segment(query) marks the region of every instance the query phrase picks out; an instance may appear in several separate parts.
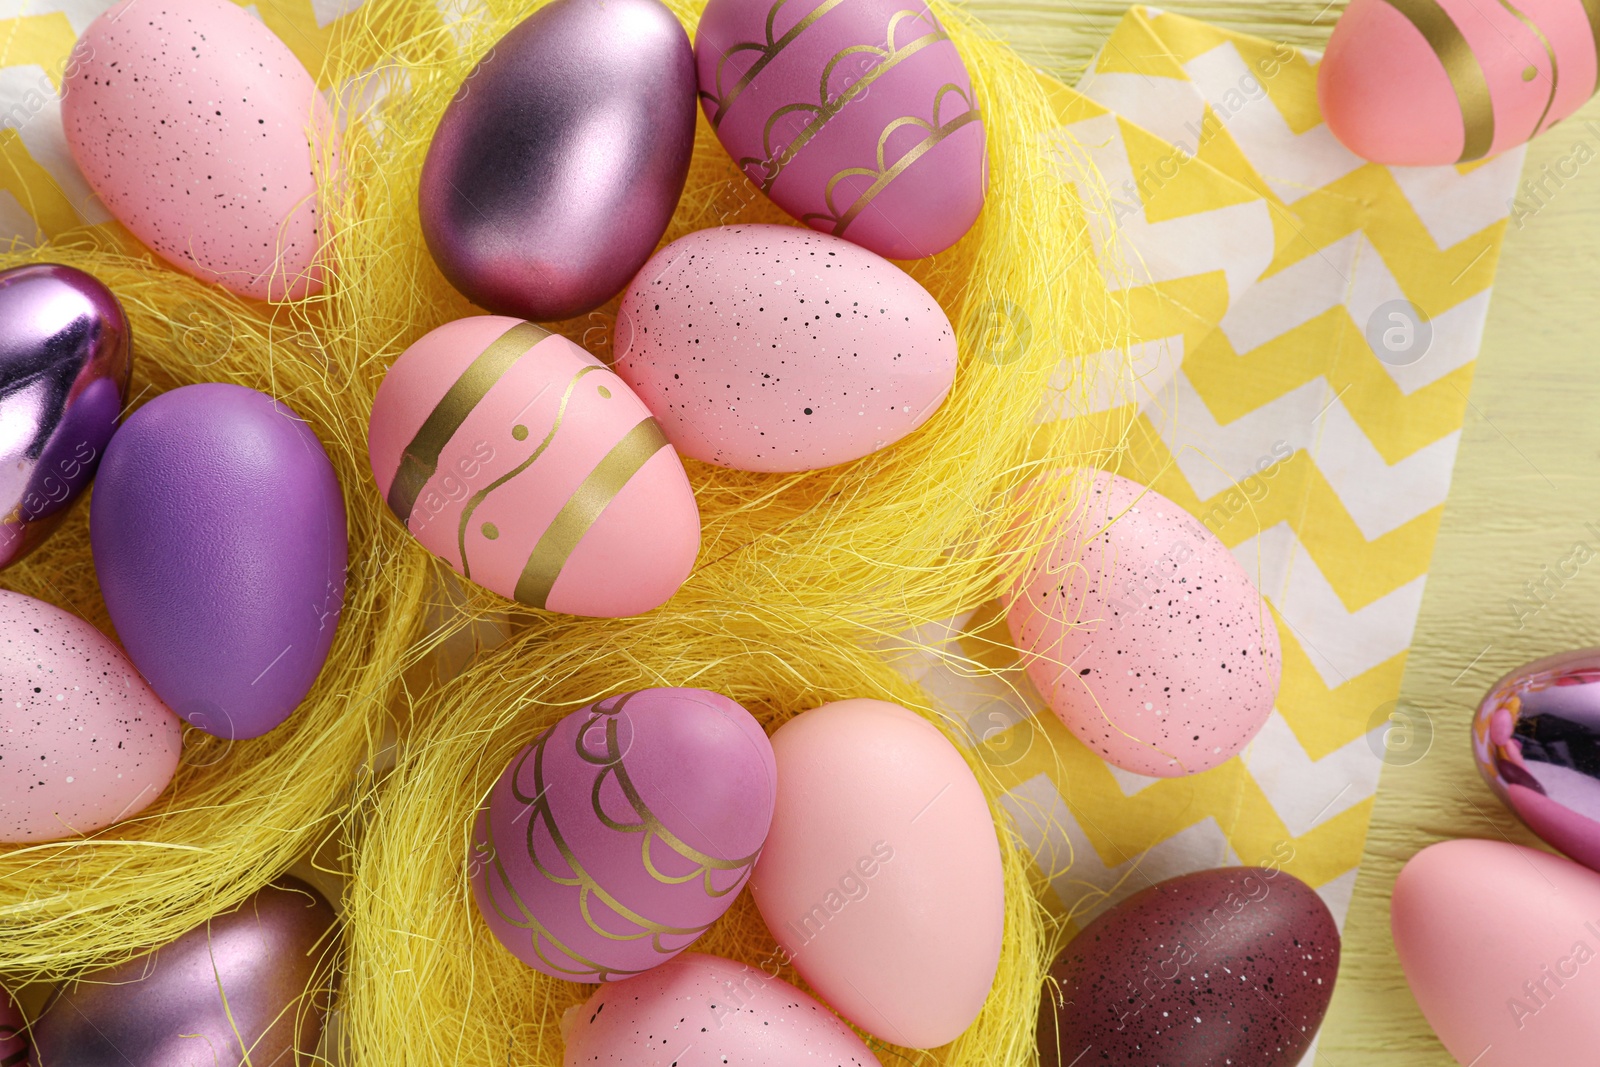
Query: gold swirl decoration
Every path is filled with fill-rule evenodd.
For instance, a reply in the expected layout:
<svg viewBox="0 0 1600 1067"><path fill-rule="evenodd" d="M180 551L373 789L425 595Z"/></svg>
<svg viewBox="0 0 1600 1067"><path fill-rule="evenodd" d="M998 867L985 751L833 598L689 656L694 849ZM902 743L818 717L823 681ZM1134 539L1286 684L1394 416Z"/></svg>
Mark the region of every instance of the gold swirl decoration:
<svg viewBox="0 0 1600 1067"><path fill-rule="evenodd" d="M1464 134L1463 151L1457 162L1466 162L1485 156L1494 141L1495 127L1492 103L1486 76L1478 59L1458 27L1436 0L1384 0L1395 10L1413 24L1438 58L1450 82L1462 116Z"/></svg>
<svg viewBox="0 0 1600 1067"><path fill-rule="evenodd" d="M905 115L887 124L877 140L875 168L848 168L835 173L825 185L824 198L828 211L803 215L800 220L809 225L816 225L835 236L842 236L851 224L886 187L946 138L965 126L981 120L981 113L965 90L952 83L946 83L935 93L932 121ZM888 140L897 130L909 126L925 130L925 136L891 164L886 160L885 151ZM866 177L871 179L869 187L841 212L833 198L838 184L851 177ZM941 109L946 98L953 95L966 104L966 110L946 122L941 122Z"/></svg>
<svg viewBox="0 0 1600 1067"><path fill-rule="evenodd" d="M573 755L598 769L591 790L591 808L597 820L611 832L639 835L640 862L652 879L662 885L675 886L700 881L702 891L711 899L727 896L743 885L760 852L726 860L695 849L667 828L642 799L624 766L625 756L618 730L618 717L636 693L627 693L591 705L573 741ZM637 941L649 937L653 951L668 957L709 928L714 919L696 927L662 924L623 904L583 866L554 820L550 807L544 762L546 749L563 723L558 722L540 734L510 769L513 798L525 805L528 826L521 846L541 877L556 885L579 888L579 910L589 931L607 941ZM614 968L589 957L556 936L523 901L501 859L503 854L492 819L485 817L487 875L498 887L487 894L497 915L511 926L529 931L536 954L553 972L606 982L643 971ZM608 781L615 784L631 812L631 818L616 819L606 812L600 796ZM691 867L687 874L667 874L658 864L653 850L664 847ZM608 930L595 918L594 901L636 928L628 933ZM540 859L535 843L542 834L557 851L566 869L553 868ZM532 779L529 791L522 788L523 772L531 764ZM713 879L719 873L733 875L720 890ZM598 729L602 743L592 750L588 743ZM669 948L663 938L686 938L685 942ZM551 959L545 944L555 947L564 959Z"/></svg>
<svg viewBox="0 0 1600 1067"><path fill-rule="evenodd" d="M769 192L782 171L821 131L836 116L904 61L931 45L950 39L927 11L899 10L891 17L886 29L884 46L854 45L841 50L825 64L820 80L816 103L796 102L779 107L768 117L763 129L762 156L737 159L740 169L754 180L763 192ZM857 79L838 93L830 95L829 84L839 65L854 56L873 56L877 61ZM780 152L773 145L774 129L791 114L810 114L807 123ZM931 30L901 45L896 43L896 34L902 23L915 20L931 25Z"/></svg>
<svg viewBox="0 0 1600 1067"><path fill-rule="evenodd" d="M728 110L754 79L796 39L823 17L841 4L845 0L824 0L780 37L773 37L778 12L791 0L777 0L768 10L764 23L764 42L744 42L731 46L718 61L714 77L717 93L701 91L699 96L716 107L715 113L710 116L710 124L717 129ZM723 93L723 69L733 57L751 51L758 53L757 59L724 95Z"/></svg>

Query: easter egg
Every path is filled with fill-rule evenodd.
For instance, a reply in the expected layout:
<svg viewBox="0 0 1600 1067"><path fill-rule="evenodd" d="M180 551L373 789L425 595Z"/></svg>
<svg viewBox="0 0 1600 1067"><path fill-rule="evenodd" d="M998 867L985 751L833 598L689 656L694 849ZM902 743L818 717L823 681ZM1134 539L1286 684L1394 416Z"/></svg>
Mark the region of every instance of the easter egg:
<svg viewBox="0 0 1600 1067"><path fill-rule="evenodd" d="M570 1008L561 1020L564 1042L563 1067L724 1067L731 1063L766 1067L878 1067L879 1062L855 1033L812 997L764 969L705 954L687 953L636 977L602 986L584 1003Z"/></svg>
<svg viewBox="0 0 1600 1067"><path fill-rule="evenodd" d="M794 3L757 4L742 0L709 0L699 24L695 44L701 99L710 125L745 175L781 208L813 229L855 242L883 256L905 260L933 255L955 243L973 224L982 208L987 178L983 119L963 60L928 6L907 7L889 0L798 0Z"/></svg>
<svg viewBox="0 0 1600 1067"><path fill-rule="evenodd" d="M690 574L700 542L699 514L685 472L654 417L620 379L582 348L533 324L503 317L479 316L448 322L412 344L391 367L377 392L369 428L369 452L374 477L392 512L423 545L467 578L503 596L534 607L585 616L618 617L644 613L666 602Z"/></svg>
<svg viewBox="0 0 1600 1067"><path fill-rule="evenodd" d="M32 1028L39 1067L103 1064L121 1067L231 1067L248 1064L289 1065L310 1061L321 1035L323 1016L330 998L330 964L338 946L329 936L335 924L334 910L312 887L289 876L261 889L235 908L144 955L85 975L55 992Z"/></svg>
<svg viewBox="0 0 1600 1067"><path fill-rule="evenodd" d="M110 640L88 622L51 604L15 592L0 590L0 761L0 842L44 841L91 833L137 814L157 798L171 781L181 754L181 724Z"/></svg>
<svg viewBox="0 0 1600 1067"><path fill-rule="evenodd" d="M1505 3L1481 5L1468 0L1352 0L1337 22L1318 70L1318 98L1329 129L1354 153L1373 162L1403 165L1443 165L1474 160L1515 148L1571 114L1595 93L1600 17L1590 5L1572 0L1522 0L1517 8Z"/></svg>
<svg viewBox="0 0 1600 1067"><path fill-rule="evenodd" d="M1481 702L1473 725L1472 744L1478 769L1493 791L1526 825L1551 845L1592 869L1600 870L1600 649L1591 648L1558 654L1526 664L1497 681Z"/></svg>
<svg viewBox="0 0 1600 1067"><path fill-rule="evenodd" d="M7 990L0 988L0 1064L22 1065L28 1063L28 1042L24 1019L19 1008Z"/></svg>
<svg viewBox="0 0 1600 1067"><path fill-rule="evenodd" d="M1340 934L1328 909L1314 890L1276 868L1227 868L1186 874L1145 888L1088 923L1053 964L1036 1031L1042 1067L1067 1067L1093 1048L1092 1063L1190 1067L1237 1064L1253 1067L1294 1067L1302 1061L1330 1002L1340 958Z"/></svg>
<svg viewBox="0 0 1600 1067"><path fill-rule="evenodd" d="M1556 856L1501 841L1451 840L1428 847L1408 861L1394 885L1390 924L1399 961L1421 1011L1450 1054L1461 1064L1476 1067L1590 1067L1600 1039L1600 874Z"/></svg>
<svg viewBox="0 0 1600 1067"><path fill-rule="evenodd" d="M440 270L459 291L488 311L536 320L564 319L592 310L620 292L656 247L680 199L693 149L696 87L693 51L681 23L659 0L554 0L533 13L497 43L469 74L438 125L422 168L419 198L423 234Z"/></svg>
<svg viewBox="0 0 1600 1067"><path fill-rule="evenodd" d="M867 698L825 704L789 720L771 738L778 768L778 800L768 839L751 882L752 895L774 940L811 988L844 1017L878 1038L904 1046L927 1049L951 1041L969 1026L983 1005L997 972L1004 918L1003 876L996 833L982 789L958 751L932 724L902 706Z"/></svg>
<svg viewBox="0 0 1600 1067"><path fill-rule="evenodd" d="M1170 777L1212 769L1242 750L1271 714L1280 676L1280 649L1274 620L1247 574L1222 543L1194 517L1154 491L1106 471L1069 480L1056 501L1061 513L1048 546L1007 596L1007 623L1032 679L1055 713L1079 739L1113 765L1143 775Z"/></svg>
<svg viewBox="0 0 1600 1067"><path fill-rule="evenodd" d="M47 537L92 479L122 410L131 368L131 334L125 314L114 295L92 275L59 264L32 264L0 271L0 401L0 424L7 428L0 455L0 568L18 561Z"/></svg>
<svg viewBox="0 0 1600 1067"><path fill-rule="evenodd" d="M619 310L614 366L656 416L671 443L685 456L740 470L789 472L820 468L854 460L894 443L923 424L943 402L954 380L958 350L951 324L933 297L899 267L845 241L786 226L740 225L694 232L660 250L631 284Z"/></svg>
<svg viewBox="0 0 1600 1067"><path fill-rule="evenodd" d="M106 208L135 236L176 268L244 296L271 300L294 299L320 292L323 282L317 256L326 236L318 201L315 165L333 144L332 119L314 81L294 54L257 18L228 0L123 0L99 16L82 35L63 76L62 122L72 157Z"/></svg>
<svg viewBox="0 0 1600 1067"><path fill-rule="evenodd" d="M237 385L208 383L174 389L149 401L126 420L106 451L91 506L90 529L94 561L106 607L130 658L164 702L197 729L229 739L254 738L281 724L306 696L326 660L344 600L347 553L346 515L340 485L326 453L308 425L282 402Z"/></svg>
<svg viewBox="0 0 1600 1067"><path fill-rule="evenodd" d="M755 718L730 698L700 689L655 688L608 698L565 716L515 755L476 820L469 870L478 910L498 940L524 963L552 976L579 981L611 981L648 970L683 951L729 907L748 878L771 823L776 786L772 749Z"/></svg>

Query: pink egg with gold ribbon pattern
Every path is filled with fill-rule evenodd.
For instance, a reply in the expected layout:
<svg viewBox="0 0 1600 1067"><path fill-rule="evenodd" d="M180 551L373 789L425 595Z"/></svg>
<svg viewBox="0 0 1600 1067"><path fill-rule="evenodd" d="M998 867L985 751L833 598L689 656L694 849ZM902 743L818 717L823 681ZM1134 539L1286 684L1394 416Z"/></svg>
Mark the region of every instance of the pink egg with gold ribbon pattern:
<svg viewBox="0 0 1600 1067"><path fill-rule="evenodd" d="M1318 70L1318 97L1329 128L1352 152L1377 163L1400 165L1441 165L1474 160L1515 148L1571 114L1596 92L1600 12L1591 0L1520 0L1516 3L1478 3L1473 0L1352 0L1336 25Z"/></svg>
<svg viewBox="0 0 1600 1067"><path fill-rule="evenodd" d="M391 509L421 543L465 576L490 590L534 607L587 616L620 617L649 611L668 600L690 573L699 545L699 514L683 467L652 415L622 380L582 348L529 322L483 315L446 323L412 344L391 367L376 395L369 430L369 454L375 478Z"/></svg>
<svg viewBox="0 0 1600 1067"><path fill-rule="evenodd" d="M702 105L714 131L747 177L779 206L805 224L896 259L921 258L945 250L968 231L982 208L987 178L983 119L964 63L938 19L925 4L883 0L709 0L699 24L695 45Z"/></svg>

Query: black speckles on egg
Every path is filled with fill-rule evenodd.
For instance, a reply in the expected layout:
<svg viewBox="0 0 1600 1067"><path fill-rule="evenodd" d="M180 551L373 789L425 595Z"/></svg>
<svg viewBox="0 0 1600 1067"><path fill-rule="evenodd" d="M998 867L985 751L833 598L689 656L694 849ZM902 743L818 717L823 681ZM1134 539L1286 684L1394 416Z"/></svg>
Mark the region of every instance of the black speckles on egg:
<svg viewBox="0 0 1600 1067"><path fill-rule="evenodd" d="M96 830L136 813L158 796L175 772L182 736L177 717L160 703L119 650L92 625L54 606L12 591L0 591L0 730L0 842L43 841Z"/></svg>
<svg viewBox="0 0 1600 1067"><path fill-rule="evenodd" d="M1063 512L1050 550L1043 554L1009 606L1008 621L1016 646L1030 653L1029 673L1054 710L1080 740L1116 766L1145 775L1173 776L1213 768L1243 749L1270 715L1279 683L1280 651L1275 620L1244 568L1209 530L1171 501L1125 478L1099 472L1079 480L1061 503Z"/></svg>
<svg viewBox="0 0 1600 1067"><path fill-rule="evenodd" d="M90 25L63 77L62 122L73 157L104 205L137 237L178 268L250 297L300 297L321 287L314 260L322 242L310 130L332 131L331 119L311 77L289 49L260 22L227 0L125 0Z"/></svg>
<svg viewBox="0 0 1600 1067"><path fill-rule="evenodd" d="M1224 1067L1295 1067L1301 1060L1321 1024L1333 990L1340 959L1340 935L1329 909L1308 886L1276 867L1208 870L1170 879L1136 893L1089 923L1053 964L1036 1031L1042 1067Z"/></svg>
<svg viewBox="0 0 1600 1067"><path fill-rule="evenodd" d="M744 225L697 231L661 250L642 270L624 298L618 321L628 322L628 342L614 369L639 393L680 453L719 465L757 471L802 471L857 459L904 437L934 414L953 381L957 357L953 328L933 298L898 267L848 242L805 229L765 225Z"/></svg>
<svg viewBox="0 0 1600 1067"><path fill-rule="evenodd" d="M636 977L604 985L564 1021L566 1067L753 1067L803 1061L813 1067L878 1067L878 1061L854 1033L819 1002L769 971L698 953L685 953Z"/></svg>

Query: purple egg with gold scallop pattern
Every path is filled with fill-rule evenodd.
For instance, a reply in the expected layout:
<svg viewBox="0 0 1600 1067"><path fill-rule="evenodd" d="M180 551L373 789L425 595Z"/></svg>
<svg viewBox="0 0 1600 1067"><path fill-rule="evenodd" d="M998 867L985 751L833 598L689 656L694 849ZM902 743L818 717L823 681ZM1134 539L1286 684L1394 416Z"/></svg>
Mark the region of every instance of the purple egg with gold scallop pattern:
<svg viewBox="0 0 1600 1067"><path fill-rule="evenodd" d="M756 719L732 699L704 689L658 688L610 697L567 715L515 755L478 815L468 867L478 908L496 938L521 961L550 976L585 982L622 980L671 959L694 942L731 905L748 879L768 833L776 799L776 767L772 748Z"/></svg>
<svg viewBox="0 0 1600 1067"><path fill-rule="evenodd" d="M976 221L983 205L987 178L984 121L968 72L942 24L926 5L881 0L709 0L699 25L695 45L702 105L713 130L746 176L781 208L813 229L848 239L890 259L916 259L936 254L958 241Z"/></svg>

